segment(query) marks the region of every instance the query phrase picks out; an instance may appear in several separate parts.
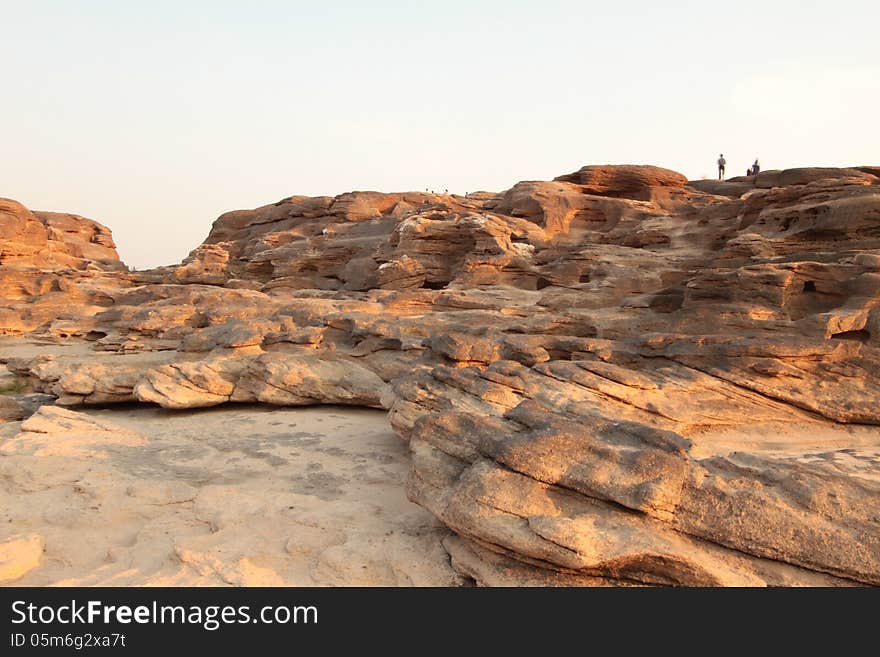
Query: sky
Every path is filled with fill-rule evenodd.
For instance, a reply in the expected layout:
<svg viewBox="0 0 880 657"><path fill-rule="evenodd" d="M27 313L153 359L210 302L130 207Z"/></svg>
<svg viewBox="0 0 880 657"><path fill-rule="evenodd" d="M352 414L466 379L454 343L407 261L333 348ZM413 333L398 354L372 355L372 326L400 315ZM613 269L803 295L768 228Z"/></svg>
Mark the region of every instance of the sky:
<svg viewBox="0 0 880 657"><path fill-rule="evenodd" d="M591 163L657 164L693 178L714 176L717 155L725 153L728 175L741 175L757 156L765 168L880 164L880 60L876 36L880 7L876 0L719 2L448 0L441 2L155 1L148 2L0 0L0 194L34 209L77 213L110 226L123 261L138 268L177 263L205 238L215 217L228 210L261 206L293 194L333 195L352 190L505 190L520 180L546 180Z"/></svg>

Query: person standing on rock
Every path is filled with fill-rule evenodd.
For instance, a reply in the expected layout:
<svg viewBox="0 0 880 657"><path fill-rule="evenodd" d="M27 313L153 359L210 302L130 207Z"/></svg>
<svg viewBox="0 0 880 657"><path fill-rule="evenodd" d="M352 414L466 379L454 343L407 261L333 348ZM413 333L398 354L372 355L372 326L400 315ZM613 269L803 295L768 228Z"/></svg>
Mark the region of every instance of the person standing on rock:
<svg viewBox="0 0 880 657"><path fill-rule="evenodd" d="M726 161L723 154L721 154L717 162L719 174L719 180L723 180L724 178L726 163Z"/></svg>
<svg viewBox="0 0 880 657"><path fill-rule="evenodd" d="M760 166L759 161L756 157L756 159L751 169L752 173L751 175L756 176L760 171Z"/></svg>

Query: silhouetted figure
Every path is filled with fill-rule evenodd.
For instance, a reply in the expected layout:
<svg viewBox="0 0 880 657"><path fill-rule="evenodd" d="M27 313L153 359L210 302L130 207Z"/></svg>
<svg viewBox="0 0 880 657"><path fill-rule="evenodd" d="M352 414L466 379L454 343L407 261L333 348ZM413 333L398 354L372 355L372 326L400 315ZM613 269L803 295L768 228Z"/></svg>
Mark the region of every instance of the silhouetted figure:
<svg viewBox="0 0 880 657"><path fill-rule="evenodd" d="M726 165L726 161L723 154L721 154L717 162L719 174L718 180L723 180L724 178Z"/></svg>
<svg viewBox="0 0 880 657"><path fill-rule="evenodd" d="M756 176L761 171L759 161L757 158L752 166L752 175Z"/></svg>

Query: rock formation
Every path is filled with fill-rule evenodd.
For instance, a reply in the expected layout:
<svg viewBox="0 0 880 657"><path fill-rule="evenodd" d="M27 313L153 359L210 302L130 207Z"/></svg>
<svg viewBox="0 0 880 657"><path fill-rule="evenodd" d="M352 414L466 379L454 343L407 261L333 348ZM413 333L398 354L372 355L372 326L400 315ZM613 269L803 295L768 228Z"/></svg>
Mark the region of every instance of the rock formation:
<svg viewBox="0 0 880 657"><path fill-rule="evenodd" d="M126 283L126 270L120 261L109 229L99 223L76 215L31 211L13 200L0 198L0 335L28 333L53 321L61 332L61 338L70 336L60 327L67 318L87 316L102 308L113 304L113 290ZM73 311L70 305L87 306Z"/></svg>
<svg viewBox="0 0 880 657"><path fill-rule="evenodd" d="M754 178L690 182L673 171L647 166L589 166L547 182L527 180L499 194L446 195L354 192L335 197L291 197L258 209L226 213L216 220L208 237L180 266L130 273L119 264L107 229L79 217L30 212L11 201L0 206L0 286L5 291L0 330L59 346L88 343L89 349L45 349L38 355L0 355L13 375L29 387L0 409L10 420L27 414L26 394L66 407L139 401L177 410L251 401L278 406L340 404L388 409L390 424L412 451L407 494L452 530L443 543L458 573L486 585L680 585L759 586L880 584L880 172L877 168L769 170ZM36 545L22 533L7 540Z"/></svg>

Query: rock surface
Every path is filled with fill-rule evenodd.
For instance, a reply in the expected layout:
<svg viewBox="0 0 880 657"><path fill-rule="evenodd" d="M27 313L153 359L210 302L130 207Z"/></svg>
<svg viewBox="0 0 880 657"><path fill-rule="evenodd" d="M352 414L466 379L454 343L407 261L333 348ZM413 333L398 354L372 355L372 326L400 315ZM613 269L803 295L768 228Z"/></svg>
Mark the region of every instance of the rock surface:
<svg viewBox="0 0 880 657"><path fill-rule="evenodd" d="M99 223L76 215L33 211L10 199L0 198L0 334L24 334L40 328L47 330L54 324L60 337L83 335L84 318L113 303L115 290L127 285L127 271L120 261L109 229Z"/></svg>
<svg viewBox="0 0 880 657"><path fill-rule="evenodd" d="M440 541L449 532L431 515L406 499L404 491L407 463L406 447L387 427L381 412L333 407L328 411L239 406L203 411L196 417L147 408L76 411L47 406L26 422L0 426L0 504L4 521L0 536L0 581L22 586L67 585L251 585L451 586L459 582Z"/></svg>
<svg viewBox="0 0 880 657"><path fill-rule="evenodd" d="M97 226L66 214L65 222L7 201L0 219L3 332L25 335L0 342L0 360L36 394L75 411L46 406L0 443L0 464L44 477L41 462L59 450L75 460L87 452L149 454L149 439L73 419L85 407L140 402L177 410L257 401L272 407L330 404L388 409L388 420L411 453L406 493L454 533L435 533L430 553L444 552L460 576L487 585L657 585L768 586L880 584L880 168L796 169L725 181L688 181L676 172L649 166L589 166L551 181L526 181L498 194L449 195L354 192L334 197L291 197L257 209L226 213L181 266L127 273ZM159 581L357 583L352 564L366 558L361 548L337 551L335 575L273 578L285 569L273 555L270 577L248 557L223 561L214 540L195 538L174 553L192 570ZM450 583L445 558L432 561L436 576L377 577L376 583ZM65 241L70 243L55 262L40 260L39 240ZM15 522L13 543L43 534L39 524ZM51 448L34 428L49 422L64 439ZM0 417L23 418L18 394L0 406ZM119 582L99 574L83 561L76 581ZM251 555L257 540L235 535L233 554ZM255 483L232 496L244 506L264 493ZM108 472L136 486L138 472ZM266 487L281 500L286 494L281 482ZM292 536L285 549L294 554L302 545ZM214 455L210 467L232 467Z"/></svg>

